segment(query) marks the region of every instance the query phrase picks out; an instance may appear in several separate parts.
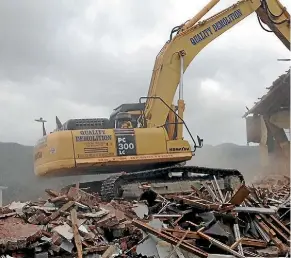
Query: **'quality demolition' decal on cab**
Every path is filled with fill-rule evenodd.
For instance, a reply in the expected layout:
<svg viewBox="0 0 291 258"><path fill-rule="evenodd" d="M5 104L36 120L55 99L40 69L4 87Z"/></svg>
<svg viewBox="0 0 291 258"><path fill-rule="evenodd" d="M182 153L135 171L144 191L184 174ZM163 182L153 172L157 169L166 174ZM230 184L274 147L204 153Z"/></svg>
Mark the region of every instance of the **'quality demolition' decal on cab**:
<svg viewBox="0 0 291 258"><path fill-rule="evenodd" d="M80 131L81 136L75 136L76 142L93 141L108 141L112 140L112 135L107 135L105 130L95 129L91 130L84 130Z"/></svg>

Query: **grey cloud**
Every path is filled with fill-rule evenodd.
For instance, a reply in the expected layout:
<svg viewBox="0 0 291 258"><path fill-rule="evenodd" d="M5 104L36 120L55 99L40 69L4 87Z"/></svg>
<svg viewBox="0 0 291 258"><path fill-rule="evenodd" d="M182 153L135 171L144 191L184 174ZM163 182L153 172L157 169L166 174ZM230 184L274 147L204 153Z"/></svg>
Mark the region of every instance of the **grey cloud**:
<svg viewBox="0 0 291 258"><path fill-rule="evenodd" d="M22 1L16 4L16 1L2 1L0 10L1 20L0 29L1 35L0 46L1 60L0 65L1 71L0 76L15 81L26 82L30 81L35 76L46 76L46 69L55 64L54 52L56 51L55 44L55 38L60 27L64 26L66 22L74 14L71 10L65 9L61 2L53 1Z"/></svg>

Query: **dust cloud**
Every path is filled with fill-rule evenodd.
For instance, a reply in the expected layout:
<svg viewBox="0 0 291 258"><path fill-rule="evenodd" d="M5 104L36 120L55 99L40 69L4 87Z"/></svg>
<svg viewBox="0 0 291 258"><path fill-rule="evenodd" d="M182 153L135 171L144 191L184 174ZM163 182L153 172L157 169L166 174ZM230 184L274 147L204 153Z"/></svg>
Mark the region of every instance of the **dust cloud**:
<svg viewBox="0 0 291 258"><path fill-rule="evenodd" d="M196 150L196 154L188 164L191 165L203 166L215 168L225 168L236 169L240 171L243 175L247 183L252 181L261 173L260 154L259 146L248 146L238 145L230 143L226 143L216 146L206 145L202 148Z"/></svg>

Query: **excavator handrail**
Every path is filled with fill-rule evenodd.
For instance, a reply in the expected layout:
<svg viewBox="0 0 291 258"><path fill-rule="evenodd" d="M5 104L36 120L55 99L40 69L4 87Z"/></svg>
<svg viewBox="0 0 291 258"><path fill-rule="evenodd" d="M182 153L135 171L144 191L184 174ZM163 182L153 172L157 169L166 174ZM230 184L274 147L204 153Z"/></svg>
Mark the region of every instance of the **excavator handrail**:
<svg viewBox="0 0 291 258"><path fill-rule="evenodd" d="M192 140L194 144L194 151L193 149L192 153L195 153L196 149L202 147L199 145L197 145L195 140L192 134L183 118L182 118L166 103L161 97L157 97L153 96L154 97L140 97L139 99L139 103L143 103L141 102L143 99L147 99L151 98L160 100L163 104L167 106L170 111L174 113L176 117L180 119L184 125ZM159 127L165 127L166 122L162 125L156 126ZM144 118L144 110L142 110L142 115ZM147 122L145 121L147 120L143 119L141 120ZM175 123L173 124L177 124L179 123ZM145 126L147 125L142 125Z"/></svg>

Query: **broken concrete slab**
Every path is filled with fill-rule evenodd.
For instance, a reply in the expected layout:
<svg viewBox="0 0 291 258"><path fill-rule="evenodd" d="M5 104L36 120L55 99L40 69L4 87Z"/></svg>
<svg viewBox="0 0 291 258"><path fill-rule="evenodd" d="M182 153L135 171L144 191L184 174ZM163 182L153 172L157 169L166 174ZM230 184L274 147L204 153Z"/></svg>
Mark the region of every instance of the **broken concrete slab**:
<svg viewBox="0 0 291 258"><path fill-rule="evenodd" d="M16 250L24 248L29 245L29 243L36 241L42 237L42 227L35 225L25 223L21 218L10 217L0 220L0 248L3 252L9 250Z"/></svg>

